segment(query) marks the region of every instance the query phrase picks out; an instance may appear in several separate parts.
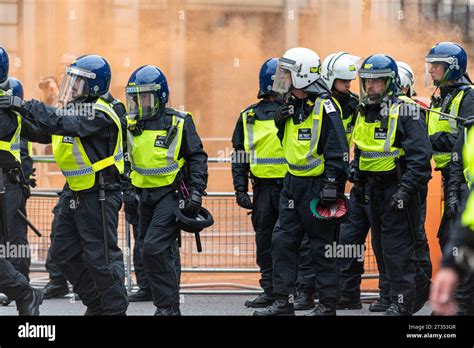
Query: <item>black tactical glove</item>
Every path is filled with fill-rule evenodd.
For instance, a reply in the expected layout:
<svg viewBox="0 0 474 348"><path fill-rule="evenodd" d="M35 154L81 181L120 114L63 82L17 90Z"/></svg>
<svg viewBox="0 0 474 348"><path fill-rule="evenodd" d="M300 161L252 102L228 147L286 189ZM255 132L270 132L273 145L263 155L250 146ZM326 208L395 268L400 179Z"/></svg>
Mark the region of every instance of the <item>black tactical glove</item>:
<svg viewBox="0 0 474 348"><path fill-rule="evenodd" d="M326 182L323 186L320 192L320 196L321 202L323 205L327 205L335 203L337 199L337 193L338 189L337 184L334 180L334 182Z"/></svg>
<svg viewBox="0 0 474 348"><path fill-rule="evenodd" d="M236 194L236 201L239 206L245 209L253 210L253 205L250 197L247 192L241 191L237 191Z"/></svg>
<svg viewBox="0 0 474 348"><path fill-rule="evenodd" d="M125 190L122 195L122 198L124 205L125 216L127 221L132 224L134 224L138 222L138 211L139 199L137 194L132 190Z"/></svg>
<svg viewBox="0 0 474 348"><path fill-rule="evenodd" d="M25 103L22 99L16 96L4 95L5 96L0 96L0 109L11 109L15 111L20 111L22 110Z"/></svg>
<svg viewBox="0 0 474 348"><path fill-rule="evenodd" d="M460 197L459 192L456 188L455 190L449 190L446 197L444 205L445 211L446 216L450 219L453 219L457 217L459 211L458 208L460 200Z"/></svg>
<svg viewBox="0 0 474 348"><path fill-rule="evenodd" d="M474 126L474 116L471 116L467 117L465 121L459 121L462 126L468 128L470 128L473 124Z"/></svg>
<svg viewBox="0 0 474 348"><path fill-rule="evenodd" d="M367 194L366 195L365 183L364 183L360 181L356 181L351 191L351 195L354 195L355 199L362 204L368 204L369 200L369 198Z"/></svg>
<svg viewBox="0 0 474 348"><path fill-rule="evenodd" d="M29 185L33 188L35 188L37 186L36 177L35 179L36 173L36 168L32 168L32 173L31 171L30 177L28 181Z"/></svg>
<svg viewBox="0 0 474 348"><path fill-rule="evenodd" d="M185 205L183 212L183 214L187 216L187 217L194 218L198 213L202 205L202 194L197 191L192 191L190 195L186 200Z"/></svg>
<svg viewBox="0 0 474 348"><path fill-rule="evenodd" d="M398 210L402 210L407 209L411 198L411 194L405 186L400 186L399 190L392 196L390 204L392 209Z"/></svg>
<svg viewBox="0 0 474 348"><path fill-rule="evenodd" d="M286 119L293 116L295 112L295 108L293 104L286 104L276 110L274 118L276 124L280 125L285 123Z"/></svg>
<svg viewBox="0 0 474 348"><path fill-rule="evenodd" d="M355 182L360 180L360 175L359 170L357 167L356 162L357 161L353 160L349 163L349 172L348 181L352 183L356 183Z"/></svg>

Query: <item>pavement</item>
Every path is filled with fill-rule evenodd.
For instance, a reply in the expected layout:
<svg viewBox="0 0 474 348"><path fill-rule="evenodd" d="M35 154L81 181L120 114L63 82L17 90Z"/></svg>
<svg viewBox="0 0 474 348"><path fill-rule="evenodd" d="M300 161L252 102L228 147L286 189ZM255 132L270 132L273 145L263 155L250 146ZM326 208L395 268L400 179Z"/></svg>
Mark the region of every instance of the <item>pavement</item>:
<svg viewBox="0 0 474 348"><path fill-rule="evenodd" d="M255 309L247 308L243 305L246 300L254 297L254 295L239 295L235 294L221 295L208 295L186 294L181 296L181 311L183 315L200 316L251 316ZM40 308L41 315L62 316L80 316L84 314L86 308L81 301L74 300L74 296L70 296L58 299L45 300ZM150 316L154 314L155 308L152 302L142 302L140 303L130 303L128 308L127 315L138 316ZM362 310L338 310L337 314L341 316L354 316L383 315L383 313L371 313L368 309L369 303L364 303ZM16 305L12 303L6 307L0 307L0 316L17 315ZM415 315L430 315L431 310L428 304ZM298 311L295 315L305 315L311 311Z"/></svg>

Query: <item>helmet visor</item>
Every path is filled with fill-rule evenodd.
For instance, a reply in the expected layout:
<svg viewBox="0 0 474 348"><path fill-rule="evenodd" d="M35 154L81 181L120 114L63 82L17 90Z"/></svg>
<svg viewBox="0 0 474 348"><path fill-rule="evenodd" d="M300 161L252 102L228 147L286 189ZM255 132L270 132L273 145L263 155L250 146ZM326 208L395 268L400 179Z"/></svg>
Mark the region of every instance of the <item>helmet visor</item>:
<svg viewBox="0 0 474 348"><path fill-rule="evenodd" d="M128 112L130 119L135 120L145 119L150 118L156 113L159 107L159 101L155 94L156 86L155 84L151 85L133 86L126 87L126 100Z"/></svg>
<svg viewBox="0 0 474 348"><path fill-rule="evenodd" d="M277 93L284 94L288 93L290 89L292 84L291 75L290 71L286 68L279 65L275 74L274 83L273 81L272 91L273 91Z"/></svg>
<svg viewBox="0 0 474 348"><path fill-rule="evenodd" d="M64 106L71 102L77 101L88 96L89 92L88 79L95 79L95 74L88 71L84 70L74 67L68 67L65 69L66 73L63 78L59 92L58 101L59 99L60 106Z"/></svg>
<svg viewBox="0 0 474 348"><path fill-rule="evenodd" d="M432 87L441 86L447 79L450 70L446 68L452 63L452 57L427 57L425 60L425 87Z"/></svg>

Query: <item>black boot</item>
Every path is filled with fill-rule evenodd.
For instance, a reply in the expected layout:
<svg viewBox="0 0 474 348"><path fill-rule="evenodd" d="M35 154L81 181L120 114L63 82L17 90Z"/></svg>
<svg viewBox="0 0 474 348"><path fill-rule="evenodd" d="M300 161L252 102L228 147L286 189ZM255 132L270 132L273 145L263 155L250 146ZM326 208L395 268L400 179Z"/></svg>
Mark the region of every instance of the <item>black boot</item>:
<svg viewBox="0 0 474 348"><path fill-rule="evenodd" d="M335 316L336 314L336 310L333 308L331 308L322 304L318 304L318 306L310 313L306 315L309 316Z"/></svg>
<svg viewBox="0 0 474 348"><path fill-rule="evenodd" d="M412 314L405 305L392 303L386 311L385 314L387 316L408 316L412 315Z"/></svg>
<svg viewBox="0 0 474 348"><path fill-rule="evenodd" d="M100 316L104 315L104 313L103 309L99 308L91 308L89 306L84 314L84 316Z"/></svg>
<svg viewBox="0 0 474 348"><path fill-rule="evenodd" d="M175 304L170 307L157 307L154 316L181 316L180 307L179 309L179 304Z"/></svg>
<svg viewBox="0 0 474 348"><path fill-rule="evenodd" d="M135 293L131 294L128 296L129 302L143 302L152 301L152 293L147 291L142 291L144 290L140 289Z"/></svg>
<svg viewBox="0 0 474 348"><path fill-rule="evenodd" d="M63 280L65 281L50 280L47 285L43 288L44 298L44 299L61 298L68 294L69 292L69 288L67 282L68 281Z"/></svg>
<svg viewBox="0 0 474 348"><path fill-rule="evenodd" d="M425 303L428 301L429 297L431 283L427 283L423 288L417 291L417 295L415 299L415 301L413 313L415 313L422 309Z"/></svg>
<svg viewBox="0 0 474 348"><path fill-rule="evenodd" d="M389 308L391 303L389 299L387 298L381 298L370 304L369 309L369 311L374 312L384 312Z"/></svg>
<svg viewBox="0 0 474 348"><path fill-rule="evenodd" d="M38 289L31 288L30 292L22 298L16 300L17 308L20 316L39 316L39 307L42 303L43 299L43 292Z"/></svg>
<svg viewBox="0 0 474 348"><path fill-rule="evenodd" d="M336 307L336 309L347 310L345 309L351 310L358 309L362 309L362 303L360 299L360 298L341 297Z"/></svg>
<svg viewBox="0 0 474 348"><path fill-rule="evenodd" d="M5 294L0 294L0 303L1 305L6 307L7 306L12 302L12 300L8 298Z"/></svg>
<svg viewBox="0 0 474 348"><path fill-rule="evenodd" d="M291 303L286 299L275 299L275 300L271 306L255 311L253 315L256 316L292 316L295 314L294 311L294 307L292 303Z"/></svg>
<svg viewBox="0 0 474 348"><path fill-rule="evenodd" d="M295 310L308 310L314 308L315 306L314 298L312 294L305 292L300 292L295 299L293 304Z"/></svg>
<svg viewBox="0 0 474 348"><path fill-rule="evenodd" d="M260 293L255 299L251 300L247 300L244 305L247 307L254 308L264 308L270 306L271 306L274 301L274 297L269 295L265 293Z"/></svg>

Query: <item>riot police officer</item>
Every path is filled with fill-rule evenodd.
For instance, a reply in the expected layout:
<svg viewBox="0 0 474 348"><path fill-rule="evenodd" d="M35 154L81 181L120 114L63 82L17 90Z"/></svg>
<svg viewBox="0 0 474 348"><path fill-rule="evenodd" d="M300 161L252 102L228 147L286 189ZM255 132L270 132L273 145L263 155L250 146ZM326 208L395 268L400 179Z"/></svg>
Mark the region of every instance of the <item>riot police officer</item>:
<svg viewBox="0 0 474 348"><path fill-rule="evenodd" d="M368 191L373 239L380 241L381 257L377 257L377 262L380 272L388 275L390 288L389 297L390 305L386 311L386 315L409 315L413 314L416 291L416 275L419 267L415 255L416 230L420 220L420 203L419 192L427 183L431 174L429 141L424 132L423 120L419 117L419 109L412 104L407 104L395 96L399 82L398 68L394 60L387 55L377 54L367 58L359 71L361 86L361 106L354 129L353 138L355 145L355 169L357 173L356 193Z"/></svg>
<svg viewBox="0 0 474 348"><path fill-rule="evenodd" d="M53 134L53 152L57 163L66 178L67 184L66 198L62 200L56 227L58 232L53 241L51 252L54 261L65 277L69 280L87 308L86 315L125 315L128 304L126 292L123 282L124 274L123 256L117 241L118 212L121 205L121 197L120 176L123 172L122 130L120 120L110 102L101 97L108 92L111 78L110 66L104 58L94 55L85 55L77 59L66 69L59 96L63 108L55 108L35 100L24 102L18 107L11 101L24 117L30 120L43 129Z"/></svg>
<svg viewBox="0 0 474 348"><path fill-rule="evenodd" d="M205 193L208 178L207 157L190 113L178 111L166 106L169 95L167 80L162 71L155 66L147 65L136 69L130 77L126 88L128 116L128 151L131 163L131 183L138 189L140 197L139 211L139 238L143 244L142 256L145 274L148 280L156 310L155 315L164 316L180 315L179 287L180 277L179 253L176 248L180 227L178 210L191 219L196 219L202 209L202 197Z"/></svg>
<svg viewBox="0 0 474 348"><path fill-rule="evenodd" d="M445 315L470 315L474 314L473 277L474 243L474 193L473 189L474 155L474 129L472 126L474 123L474 117L470 116L464 124L466 129L461 136L465 139L462 152L462 164L467 182L470 188L470 193L465 204L461 202L458 207L460 214L456 211L452 212L457 220L457 223L452 230L443 254L442 267L437 274L434 280L430 295L431 304L434 310L434 314ZM457 170L457 166L451 166L451 170ZM452 176L457 172L451 171ZM450 180L450 184L456 184Z"/></svg>
<svg viewBox="0 0 474 348"><path fill-rule="evenodd" d="M287 165L274 121L275 112L282 104L276 100L276 93L271 90L278 62L278 58L270 58L262 65L259 75L259 87L258 98L262 100L244 109L239 116L232 138L234 149L232 157L232 174L237 203L240 207L252 210L252 224L255 231L256 251L256 260L261 272L260 285L264 291L254 299L246 301L245 306L255 308L265 307L273 304L273 288L271 248L272 233L278 217L278 204L284 176L287 172ZM253 203L248 194L248 179L250 175L253 191Z"/></svg>
<svg viewBox="0 0 474 348"><path fill-rule="evenodd" d="M450 174L449 166L454 145L459 135L462 131L462 127L456 122L456 117L466 117L474 114L474 92L471 81L466 73L467 63L467 54L463 47L458 44L450 42L440 42L432 47L425 58L426 66L426 81L432 81L436 88L432 95L430 108L434 110L428 114L428 132L433 150L433 159L435 163L435 170L441 171L443 186L444 199L446 205L438 233L441 249L443 249L449 236L449 231L455 220L450 213L449 205L459 200L460 192L451 185L452 190L448 190ZM455 117L448 117L434 112L439 111L450 114Z"/></svg>
<svg viewBox="0 0 474 348"><path fill-rule="evenodd" d="M26 239L26 230L21 227L24 223L17 212L24 205L25 195L22 185L24 184L21 173L20 136L32 141L48 143L51 139L49 135L41 131L25 120L13 109L11 101L15 99L16 105L20 105L21 98L12 95L8 79L9 63L9 58L5 49L0 46L0 187L0 213L1 217L0 230L0 242L5 246L4 250L9 250L12 246L20 249L22 245L21 241ZM29 285L27 269L25 271L23 258L28 259L29 254L19 257L11 258L7 255L0 256L0 292L4 293L10 300L15 300L20 315L39 315L39 307L44 299L41 291L33 288Z"/></svg>
<svg viewBox="0 0 474 348"><path fill-rule="evenodd" d="M290 172L285 176L284 184L279 203L279 217L273 233L272 244L274 303L269 307L256 311L253 315L295 315L292 299L295 292L299 247L306 234L311 244L311 256L315 269L319 304L311 315L335 315L336 304L339 297L339 273L338 260L325 254L325 248L336 240L336 222L326 220L318 220L313 214L310 208L311 202L316 199L320 204L328 206L337 200L339 186L345 181L347 174L348 147L343 125L338 111L330 97L330 92L320 80L320 58L314 51L299 47L288 50L279 61L274 83L272 89L276 92L286 95L287 104L279 108L275 116L275 123L279 129L279 134Z"/></svg>

